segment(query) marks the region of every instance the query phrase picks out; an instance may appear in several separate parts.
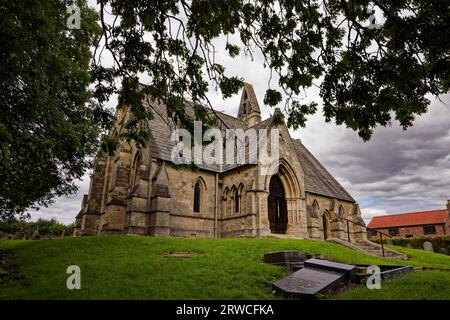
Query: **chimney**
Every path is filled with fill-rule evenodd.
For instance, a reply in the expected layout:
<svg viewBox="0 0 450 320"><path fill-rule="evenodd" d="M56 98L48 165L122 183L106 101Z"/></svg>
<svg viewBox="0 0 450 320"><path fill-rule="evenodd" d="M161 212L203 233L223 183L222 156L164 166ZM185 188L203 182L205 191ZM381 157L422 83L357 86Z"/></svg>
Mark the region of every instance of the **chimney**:
<svg viewBox="0 0 450 320"><path fill-rule="evenodd" d="M448 200L447 201L447 211L450 216L450 199Z"/></svg>

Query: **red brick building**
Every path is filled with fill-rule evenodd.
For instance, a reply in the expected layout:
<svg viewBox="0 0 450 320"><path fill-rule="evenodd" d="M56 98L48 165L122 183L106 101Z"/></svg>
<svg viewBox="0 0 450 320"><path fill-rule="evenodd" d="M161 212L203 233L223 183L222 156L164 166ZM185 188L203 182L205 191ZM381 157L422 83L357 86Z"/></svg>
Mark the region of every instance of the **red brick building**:
<svg viewBox="0 0 450 320"><path fill-rule="evenodd" d="M447 209L416 212L397 214L392 214L373 217L368 226L369 228L381 231L393 237L433 237L450 235L450 200L448 200ZM379 237L378 233L368 229L368 239L376 239Z"/></svg>

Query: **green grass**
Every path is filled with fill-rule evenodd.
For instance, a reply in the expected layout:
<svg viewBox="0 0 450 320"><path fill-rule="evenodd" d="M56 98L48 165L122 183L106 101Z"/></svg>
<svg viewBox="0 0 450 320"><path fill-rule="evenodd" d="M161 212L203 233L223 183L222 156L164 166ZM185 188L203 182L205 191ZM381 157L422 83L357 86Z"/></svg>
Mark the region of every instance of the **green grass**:
<svg viewBox="0 0 450 320"><path fill-rule="evenodd" d="M334 298L344 300L442 300L440 299L450 300L450 272L434 271L424 271L406 274L394 279L382 282L380 289L373 289L371 290L364 286L360 286L346 291Z"/></svg>
<svg viewBox="0 0 450 320"><path fill-rule="evenodd" d="M10 281L0 284L0 299L275 299L270 290L271 283L286 275L283 268L262 263L262 257L264 253L277 250L298 250L308 253L320 253L342 263L419 265L442 268L450 268L450 257L418 250L394 247L412 257L411 261L403 261L373 257L336 244L311 240L264 239L196 239L112 236L106 237L86 237L55 240L29 241L5 240L0 242L0 249L10 249L14 254L14 259L19 267L19 272L23 279ZM67 267L73 264L81 267L81 290L70 290L66 289ZM196 252L201 254L191 258L164 258L164 254L170 252ZM415 286L423 282L423 274L416 273L407 276L415 278ZM448 290L438 296L448 298ZM404 277L393 281L403 281Z"/></svg>

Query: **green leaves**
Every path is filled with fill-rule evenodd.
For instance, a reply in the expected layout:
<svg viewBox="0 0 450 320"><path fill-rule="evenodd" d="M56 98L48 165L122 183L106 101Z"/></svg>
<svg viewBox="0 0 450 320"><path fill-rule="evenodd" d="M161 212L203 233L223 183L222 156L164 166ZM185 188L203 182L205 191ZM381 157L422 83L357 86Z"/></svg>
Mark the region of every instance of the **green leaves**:
<svg viewBox="0 0 450 320"><path fill-rule="evenodd" d="M313 86L319 86L324 118L355 130L363 139L369 140L377 126L385 126L395 119L405 129L411 126L417 116L426 112L429 104L426 96L446 94L450 88L450 1L408 0L389 1L295 0L272 1L260 0L194 0L189 2L180 0L144 1L100 0L100 15L87 8L85 0L76 1L82 13L81 30L66 30L66 9L64 1L0 1L0 43L0 96L0 200L2 212L21 212L32 204L48 204L53 196L69 194L74 191L73 179L79 178L90 164L85 157L95 154L101 144L106 152L112 152L116 144L98 137L111 125L112 113L104 106L111 96L118 93L120 106L130 111L124 131L117 139L135 142L143 148L152 137L144 124L153 117L151 106L153 102L164 104L168 115L182 127L192 129L192 119L186 113L186 104L200 108L211 107L206 94L211 84L220 90L223 97L228 98L239 91L244 80L231 74L216 59L217 50L224 50L232 58L238 57L241 51L248 55L262 54L263 63L278 80L278 85L265 93L264 104L277 107L284 99L288 126L295 128L305 125L308 116L316 112L320 101L307 104L300 103L304 90ZM372 6L384 18L380 29L369 28L367 8ZM197 112L196 117L209 125L216 121L208 112ZM225 48L213 45L218 37L227 38ZM102 64L105 51L112 57L113 64ZM96 46L94 58L90 66L92 44ZM99 15L102 28L96 23Z"/></svg>
<svg viewBox="0 0 450 320"><path fill-rule="evenodd" d="M278 125L284 124L284 115L280 108L275 108L274 113L272 116L272 126L275 127L280 126Z"/></svg>
<svg viewBox="0 0 450 320"><path fill-rule="evenodd" d="M238 92L243 85L243 79L241 79L236 77L226 78L228 77L223 77L219 84L223 97L226 98L230 97Z"/></svg>
<svg viewBox="0 0 450 320"><path fill-rule="evenodd" d="M281 102L282 100L282 96L280 92L276 90L270 89L269 88L266 92L264 99L264 103L270 106L275 106Z"/></svg>
<svg viewBox="0 0 450 320"><path fill-rule="evenodd" d="M0 218L8 218L15 214L26 215L25 210L30 207L34 208L49 205L54 197L74 194L77 190L73 180L80 178L90 166L89 156L96 154L99 143L98 138L102 126L109 122L109 113L90 100L93 94L88 90L91 78L88 70L91 56L90 47L98 36L99 29L95 12L87 8L85 0L75 1L81 12L81 29L68 31L66 27L67 14L65 1L2 1L0 3L0 20L2 24L0 32L0 56L2 60L0 66ZM99 77L106 81L112 81L113 77L104 69L97 70ZM105 101L112 91L98 91L96 97L101 101Z"/></svg>
<svg viewBox="0 0 450 320"><path fill-rule="evenodd" d="M292 104L292 108L290 109L288 121L287 125L292 128L297 129L300 127L304 127L307 119L305 116L310 115L315 113L317 109L317 103L313 102L312 102L308 104L302 104L295 100Z"/></svg>
<svg viewBox="0 0 450 320"><path fill-rule="evenodd" d="M152 88L150 98L158 100L167 105L169 114L187 126L183 105L189 100L196 104L209 106L206 94L210 83L220 89L225 99L236 93L243 80L231 75L225 76L227 70L215 60L217 50L212 41L220 36L228 37L224 49L233 59L243 51L251 56L258 50L262 55L266 66L278 76L278 88L267 90L263 103L275 107L285 99L289 125L295 128L304 125L308 115L315 113L320 101L306 105L297 103L305 89L315 86L319 87L326 121L334 120L356 131L365 140L369 139L377 126L387 126L394 116L404 128L411 126L415 117L426 111L428 105L427 94L440 95L450 90L450 70L449 1L408 0L371 2L367 1L318 0L306 1L293 0L279 1L254 0L244 1L195 0L189 3L175 0L158 2L130 3L117 0L102 1L117 9L113 12L125 22L104 28L105 34L113 45L110 50L121 64L115 76L136 78L139 71L151 79L147 85ZM367 8L377 11L380 28L369 27L371 15ZM241 43L229 43L228 36L238 33ZM134 104L132 95L124 103Z"/></svg>
<svg viewBox="0 0 450 320"><path fill-rule="evenodd" d="M239 46L235 45L233 45L227 42L226 45L225 49L228 51L230 57L234 58L235 57L239 55L240 51L240 50Z"/></svg>

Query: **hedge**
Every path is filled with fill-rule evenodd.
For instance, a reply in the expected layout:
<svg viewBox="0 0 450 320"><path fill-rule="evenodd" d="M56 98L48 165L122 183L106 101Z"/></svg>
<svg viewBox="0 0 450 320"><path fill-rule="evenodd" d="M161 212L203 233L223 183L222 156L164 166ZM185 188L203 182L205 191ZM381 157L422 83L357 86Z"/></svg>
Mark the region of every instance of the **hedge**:
<svg viewBox="0 0 450 320"><path fill-rule="evenodd" d="M66 236L72 235L73 231L73 225L65 225L58 222L54 219L47 220L45 219L40 219L34 222L24 221L14 219L5 221L0 220L0 238L7 238L12 236L17 239L22 239L25 234L28 239L33 233L38 228L39 234L43 237L57 237L61 236L64 232Z"/></svg>
<svg viewBox="0 0 450 320"><path fill-rule="evenodd" d="M450 236L444 236L440 237L427 237L413 238L415 237L409 238L403 238L383 239L384 243L406 247L409 247L417 249L423 249L423 243L427 241L431 242L433 244L433 248L434 252L440 252L440 248L445 248L448 255L450 252ZM379 243L379 240L375 241Z"/></svg>

